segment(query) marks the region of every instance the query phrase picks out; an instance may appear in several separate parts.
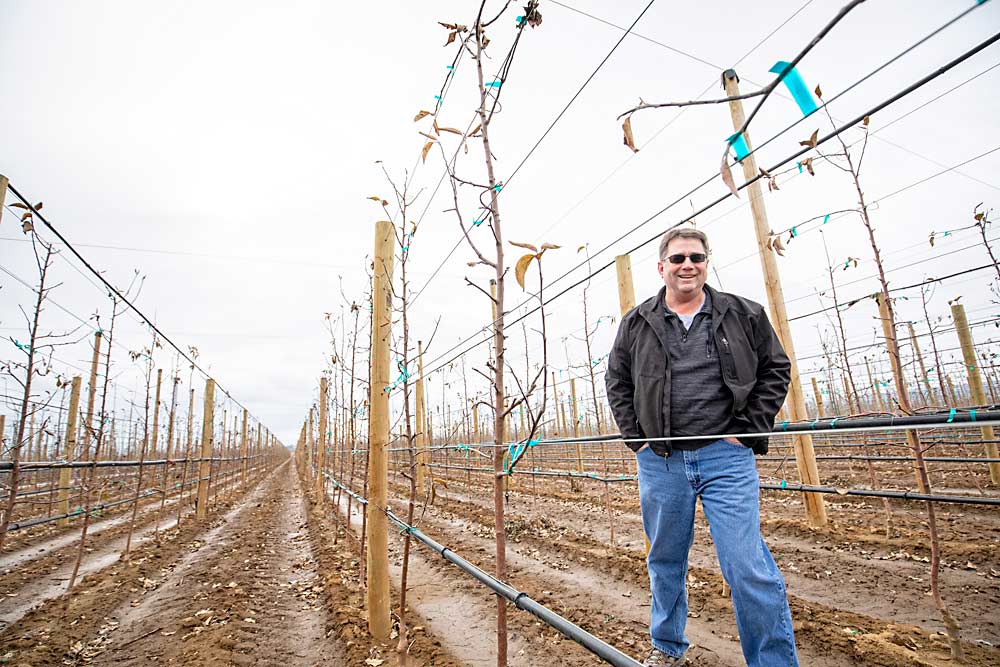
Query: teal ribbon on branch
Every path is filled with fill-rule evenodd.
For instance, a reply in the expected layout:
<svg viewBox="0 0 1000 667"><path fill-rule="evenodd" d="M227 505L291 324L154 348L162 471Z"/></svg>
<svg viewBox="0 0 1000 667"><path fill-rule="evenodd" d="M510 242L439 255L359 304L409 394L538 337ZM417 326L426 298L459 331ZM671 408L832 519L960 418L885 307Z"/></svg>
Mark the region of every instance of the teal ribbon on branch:
<svg viewBox="0 0 1000 667"><path fill-rule="evenodd" d="M952 423L954 419L957 412L955 408L951 408L949 412L949 415L947 419L947 423Z"/></svg>
<svg viewBox="0 0 1000 667"><path fill-rule="evenodd" d="M738 133L727 137L728 144L732 146L735 152L736 158L739 162L749 155L749 149L746 143L743 133Z"/></svg>
<svg viewBox="0 0 1000 667"><path fill-rule="evenodd" d="M536 446L540 442L536 439L535 439L524 442L513 443L508 446L508 461L505 467L505 472L509 474L513 464L523 453L527 448Z"/></svg>
<svg viewBox="0 0 1000 667"><path fill-rule="evenodd" d="M787 61L779 61L768 71L779 75L781 80L786 86L804 116L808 116L819 108L798 70Z"/></svg>

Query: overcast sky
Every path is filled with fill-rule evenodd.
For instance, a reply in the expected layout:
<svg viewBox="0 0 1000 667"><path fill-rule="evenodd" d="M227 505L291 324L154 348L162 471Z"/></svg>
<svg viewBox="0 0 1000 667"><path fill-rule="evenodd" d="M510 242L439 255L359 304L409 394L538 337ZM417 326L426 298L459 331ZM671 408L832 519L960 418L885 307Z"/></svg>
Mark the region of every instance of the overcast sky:
<svg viewBox="0 0 1000 667"><path fill-rule="evenodd" d="M136 270L146 277L137 303L177 344L198 346L203 366L288 444L293 444L330 353L325 312L339 318L346 299L363 303L375 221L385 216L370 195L392 199L382 166L417 199L408 216L420 225L410 245L411 288L422 291L412 311L413 338L427 340L439 319L437 335L424 358L434 370L449 347L479 331L489 318L489 304L464 278L486 287L490 270L465 265L475 257L464 244L443 262L460 237L447 182L435 192L444 168L438 149L418 161L430 119L413 123L417 111L432 108L456 51L438 21L472 24L478 4L459 1L334 3L316 1L163 3L8 0L1 5L0 171L29 199L46 203L42 212L114 285L126 285ZM639 153L624 147L618 114L637 103L720 96L720 71L735 64L744 92L768 82L774 62L791 59L832 17L841 3L795 0L679 4L659 0L645 15L500 195L505 239L563 245L544 257L548 282L581 262L587 244L596 270L727 192L719 178L687 197L681 196L717 172L725 140L734 130L726 105L642 111L632 119ZM1000 149L938 176L940 172L1000 147L996 110L1000 49L995 44L872 118L861 178L892 287L985 265L989 260L973 229L927 242L929 234L970 225L974 206L1000 202ZM543 25L522 35L490 132L498 178L504 181L617 41L647 2L542 1ZM974 1L869 0L846 18L798 66L805 81L829 99L969 7ZM834 266L856 257L859 265L835 273L844 302L876 291L872 251L857 215L833 215L820 234L817 223L804 224L779 262L790 317L829 306L824 236ZM1000 7L991 1L830 105L840 123L858 115L998 31ZM697 216L712 242L713 286L766 301L746 194ZM818 160L815 177L795 171L779 178L780 191L765 194L771 227L777 231L857 204L847 175ZM550 349L555 369L585 362L581 286L556 300L549 309ZM65 251L53 269L53 301L84 320L98 310L106 327L107 299ZM939 285L930 303L931 317L948 316L947 300L961 295L973 323L1000 317L987 289L991 270L980 270ZM437 120L441 126L469 128L477 99L474 62L462 58ZM10 208L0 224L0 267L35 286L30 250ZM803 116L782 86L752 123L750 141L759 145ZM0 326L4 337L25 338L19 305L29 309L33 293L5 272L0 275ZM125 354L149 343L145 331L131 316L117 333L119 398L141 386L140 372ZM821 314L792 323L803 376L823 370L820 337L832 322ZM816 113L760 150L757 161L770 167L792 153L814 130L829 131L829 121ZM590 320L619 315L613 268L594 276L587 297ZM876 305L869 299L845 311L850 346L874 342ZM490 30L488 77L496 72L516 33L514 5ZM638 297L651 296L657 288L654 242L632 253ZM456 404L461 370L444 368L430 380L430 405ZM89 361L89 338L56 352L56 371L78 375ZM482 144L474 139L457 163L463 178L483 182ZM897 303L900 317L926 332L918 289ZM471 367L484 367L487 352L481 346L465 358L470 392L485 386ZM595 359L606 354L617 324L603 320L593 342ZM81 323L51 304L44 320L56 331ZM467 221L477 214L476 193L465 187L459 204ZM959 359L951 332L937 337L948 361ZM515 367L522 363L523 339L518 324L511 345ZM983 346L998 330L990 323L973 331ZM550 287L553 293L586 275L580 269ZM509 308L527 296L510 280ZM159 350L156 364L169 370L175 355ZM528 331L533 360L539 359L537 335ZM458 137L444 133L442 144L454 151ZM2 359L15 359L19 351L9 342ZM472 233L484 243L490 233L484 225ZM857 128L844 135L850 143L863 137ZM17 393L5 378L3 393Z"/></svg>

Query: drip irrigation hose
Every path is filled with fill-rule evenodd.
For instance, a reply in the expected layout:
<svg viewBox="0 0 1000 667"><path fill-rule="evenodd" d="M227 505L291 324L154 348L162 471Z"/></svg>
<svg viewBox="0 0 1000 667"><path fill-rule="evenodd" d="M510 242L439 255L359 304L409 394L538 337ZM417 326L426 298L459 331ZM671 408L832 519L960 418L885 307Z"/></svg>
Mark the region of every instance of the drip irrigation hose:
<svg viewBox="0 0 1000 667"><path fill-rule="evenodd" d="M147 460L142 462L138 461L78 461L68 462L64 461L50 462L18 462L21 473L43 470L73 468L131 467L146 466L158 466L176 464L196 463L204 461L217 462L242 461L244 457L208 457L210 458L167 459ZM12 471L14 464L10 461L0 461L0 473ZM245 457L248 460L269 456L266 454Z"/></svg>
<svg viewBox="0 0 1000 667"><path fill-rule="evenodd" d="M619 667L642 667L640 663L534 600L525 593L485 572L460 556L448 547L442 545L398 517L388 508L379 508L394 523L424 545L458 568L513 604L516 608L529 612L547 625L588 650L609 664ZM343 490L360 503L369 505L368 501L338 481L328 473L323 472L324 477Z"/></svg>

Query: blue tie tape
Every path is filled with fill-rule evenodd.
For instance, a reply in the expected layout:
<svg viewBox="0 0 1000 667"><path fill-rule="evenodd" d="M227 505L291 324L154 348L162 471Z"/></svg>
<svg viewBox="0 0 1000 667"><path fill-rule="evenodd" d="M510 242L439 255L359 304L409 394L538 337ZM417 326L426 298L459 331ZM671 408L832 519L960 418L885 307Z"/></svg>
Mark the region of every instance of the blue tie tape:
<svg viewBox="0 0 1000 667"><path fill-rule="evenodd" d="M782 479L780 485L781 489L786 489L787 487L787 481L784 479Z"/></svg>
<svg viewBox="0 0 1000 667"><path fill-rule="evenodd" d="M772 73L778 73L805 117L816 111L818 107L812 95L797 69L784 61L779 61L768 71Z"/></svg>
<svg viewBox="0 0 1000 667"><path fill-rule="evenodd" d="M489 88L500 88L503 82L499 81L493 81L484 84L484 87Z"/></svg>
<svg viewBox="0 0 1000 667"><path fill-rule="evenodd" d="M796 237L798 236L797 227L793 226L791 229L791 235L792 237Z"/></svg>
<svg viewBox="0 0 1000 667"><path fill-rule="evenodd" d="M957 412L955 408L951 408L949 412L949 415L947 419L947 423L952 423Z"/></svg>
<svg viewBox="0 0 1000 667"><path fill-rule="evenodd" d="M786 431L789 422L787 420L783 420L781 423L781 427L783 431Z"/></svg>
<svg viewBox="0 0 1000 667"><path fill-rule="evenodd" d="M823 224L827 224L830 218L830 214L826 214L823 219L822 225Z"/></svg>
<svg viewBox="0 0 1000 667"><path fill-rule="evenodd" d="M798 170L800 174L803 173L803 166L801 162L797 161L796 164L798 168Z"/></svg>
<svg viewBox="0 0 1000 667"><path fill-rule="evenodd" d="M976 421L976 411L975 409L971 409L969 413L970 415L970 420L974 422Z"/></svg>
<svg viewBox="0 0 1000 667"><path fill-rule="evenodd" d="M734 148L737 160L741 161L749 155L749 150L744 137L742 133L738 134L733 134L727 138L727 142Z"/></svg>

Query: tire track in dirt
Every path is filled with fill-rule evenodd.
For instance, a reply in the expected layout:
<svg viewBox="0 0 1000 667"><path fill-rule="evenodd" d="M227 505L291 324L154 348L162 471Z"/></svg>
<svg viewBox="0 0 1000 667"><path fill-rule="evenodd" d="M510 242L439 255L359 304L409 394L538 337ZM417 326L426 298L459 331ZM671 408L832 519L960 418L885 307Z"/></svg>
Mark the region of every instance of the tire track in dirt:
<svg viewBox="0 0 1000 667"><path fill-rule="evenodd" d="M66 547L78 543L81 529L78 525L59 531L56 535L43 541L28 545L0 557L0 571L12 570L26 563L57 552ZM132 515L128 512L100 521L91 523L88 527L88 540L109 530L128 523ZM137 520L137 525L155 519L155 514L159 507L157 498L155 508L148 505L140 510ZM164 506L164 517L168 518L176 514L177 497L167 501ZM167 525L168 521L162 521L161 527ZM0 586L4 585L0 579Z"/></svg>
<svg viewBox="0 0 1000 667"><path fill-rule="evenodd" d="M160 664L236 665L286 665L291 667L344 664L341 649L326 637L326 612L322 586L307 534L303 494L291 462L284 463L257 495L242 503L230 521L203 538L209 545L184 558L167 578L142 599L116 610L113 617L120 627L114 642L93 664L100 665L143 665L153 659Z"/></svg>

